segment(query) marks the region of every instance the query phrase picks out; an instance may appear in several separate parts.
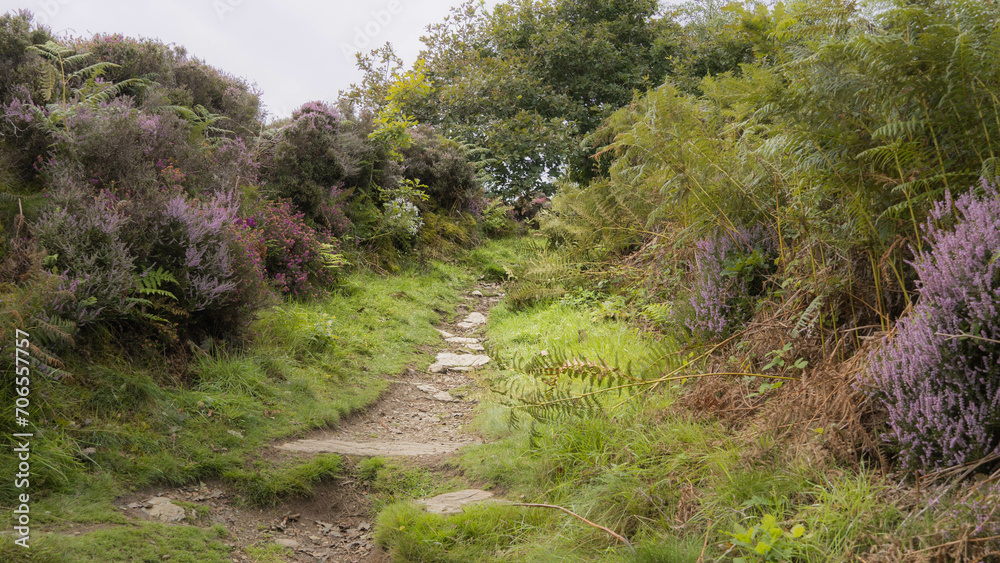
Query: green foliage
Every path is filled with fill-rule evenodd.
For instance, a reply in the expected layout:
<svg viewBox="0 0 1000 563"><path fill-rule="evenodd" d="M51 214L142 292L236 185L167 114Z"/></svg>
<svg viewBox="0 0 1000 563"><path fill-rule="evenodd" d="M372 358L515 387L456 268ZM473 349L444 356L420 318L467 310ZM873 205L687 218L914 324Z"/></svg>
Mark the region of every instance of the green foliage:
<svg viewBox="0 0 1000 563"><path fill-rule="evenodd" d="M419 58L412 69L400 75L388 86L384 102L374 119L375 129L369 136L371 140L386 147L390 157L399 160L403 157L398 151L410 147L413 141L409 134L408 129L417 125L416 119L405 113L405 108L418 103L433 91L424 70L425 62Z"/></svg>
<svg viewBox="0 0 1000 563"><path fill-rule="evenodd" d="M510 550L518 540L529 537L539 524L546 521L549 515L497 504L469 507L459 515L447 517L428 513L412 503L402 502L390 506L380 512L376 522L375 542L389 550L395 561L431 561L450 562L481 561L485 562L503 560L502 555ZM511 553L516 559L518 551Z"/></svg>
<svg viewBox="0 0 1000 563"><path fill-rule="evenodd" d="M490 237L500 237L509 235L513 233L516 227L512 219L513 208L505 204L499 199L490 199L482 212L481 222L484 233Z"/></svg>
<svg viewBox="0 0 1000 563"><path fill-rule="evenodd" d="M91 53L79 53L73 48L50 40L45 43L28 47L28 51L39 54L48 64L41 67L41 95L44 102L60 101L48 106L49 111L47 115L39 114L48 129L52 131L58 131L60 127L67 127L67 118L75 114L80 107L93 108L102 103L107 103L127 90L151 86L152 82L147 79L138 77L129 78L116 83L98 83L97 79L102 77L108 70L118 66L108 62L99 62L88 64L93 58ZM76 103L70 104L71 99Z"/></svg>
<svg viewBox="0 0 1000 563"><path fill-rule="evenodd" d="M635 89L643 90L661 79L667 66L665 43L657 43L656 29L652 21L657 5L649 0L618 0L612 3L566 0L550 3L527 1L503 3L489 11L471 2L456 8L445 22L431 26L419 64L410 72L426 74L433 90L403 101L403 112L391 112L441 126L446 136L460 138L485 150L490 192L507 198L526 197L538 191L552 191L546 179L573 159L586 175L588 167L579 146L583 135L594 129L613 108L627 101ZM372 90L385 88L379 77L394 60L379 51L360 61L367 75L362 84ZM358 91L354 98L366 97Z"/></svg>
<svg viewBox="0 0 1000 563"><path fill-rule="evenodd" d="M735 558L733 563L747 563L759 561L772 561L777 562L789 560L791 556L793 543L805 534L805 527L800 524L793 527L788 531L783 530L778 524L777 520L773 514L765 514L758 524L734 533L728 533L734 546L739 547L747 556Z"/></svg>
<svg viewBox="0 0 1000 563"><path fill-rule="evenodd" d="M191 108L177 105L173 105L166 108L174 111L189 123L191 130L191 139L195 141L209 140L209 132L218 137L232 132L215 125L224 120L226 116L219 114L213 114L203 106L197 105Z"/></svg>

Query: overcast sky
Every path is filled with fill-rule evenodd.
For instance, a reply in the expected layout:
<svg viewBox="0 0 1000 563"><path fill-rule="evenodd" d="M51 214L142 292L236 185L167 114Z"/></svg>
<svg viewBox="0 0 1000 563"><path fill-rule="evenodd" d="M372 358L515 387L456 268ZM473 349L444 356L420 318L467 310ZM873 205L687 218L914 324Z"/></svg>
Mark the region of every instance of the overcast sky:
<svg viewBox="0 0 1000 563"><path fill-rule="evenodd" d="M442 21L452 5L457 5L462 0L336 0L325 2L314 0L184 0L162 1L136 0L0 0L0 11L28 9L57 33L88 37L95 33L121 33L129 36L154 38L186 47L189 53L218 68L256 83L263 92L263 99L272 117L283 117L303 103L313 100L335 100L338 92L360 79L352 53L357 50L367 51L390 41L407 64L412 63L422 46L419 39L429 24ZM499 0L486 0L490 7Z"/></svg>

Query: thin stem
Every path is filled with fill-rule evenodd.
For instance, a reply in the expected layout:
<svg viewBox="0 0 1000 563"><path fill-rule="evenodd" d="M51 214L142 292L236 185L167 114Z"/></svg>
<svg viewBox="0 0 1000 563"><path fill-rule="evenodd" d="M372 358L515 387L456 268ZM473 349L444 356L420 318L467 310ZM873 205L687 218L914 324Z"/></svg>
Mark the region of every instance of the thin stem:
<svg viewBox="0 0 1000 563"><path fill-rule="evenodd" d="M512 503L513 506L534 507L556 509L564 512L580 520L588 525L601 530L607 533L628 546L630 550L634 553L634 547L627 539L613 531L605 527L595 523L573 512L566 508L556 505L536 503Z"/></svg>

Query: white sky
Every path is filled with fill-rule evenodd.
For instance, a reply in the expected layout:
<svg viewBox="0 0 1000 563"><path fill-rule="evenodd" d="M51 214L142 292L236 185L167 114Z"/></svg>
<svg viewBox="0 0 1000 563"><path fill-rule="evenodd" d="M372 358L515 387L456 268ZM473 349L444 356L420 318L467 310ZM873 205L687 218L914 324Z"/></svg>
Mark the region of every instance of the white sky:
<svg viewBox="0 0 1000 563"><path fill-rule="evenodd" d="M452 5L457 5L462 0L380 0L362 1L336 0L325 2L314 0L184 0L162 1L138 0L0 0L0 12L27 8L57 33L84 37L99 33L121 33L128 36L155 38L186 47L189 54L231 74L244 77L261 88L265 105L272 116L283 117L302 104L317 99L333 101L339 92L360 79L353 56L344 55L343 49L368 51L389 41L408 65L414 61L422 45L419 39L429 24L442 21ZM487 0L488 7L497 4L499 0Z"/></svg>

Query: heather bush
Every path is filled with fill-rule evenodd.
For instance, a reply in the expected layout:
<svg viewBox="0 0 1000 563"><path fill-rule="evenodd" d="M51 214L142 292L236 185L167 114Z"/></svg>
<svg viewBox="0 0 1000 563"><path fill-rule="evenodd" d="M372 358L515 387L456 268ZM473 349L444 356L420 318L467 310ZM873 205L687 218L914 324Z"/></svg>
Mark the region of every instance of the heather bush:
<svg viewBox="0 0 1000 563"><path fill-rule="evenodd" d="M196 148L188 143L188 126L183 120L171 114L150 114L133 107L129 98L119 98L96 107L79 106L67 116L64 127L57 132L56 142L53 147L56 156L48 163L48 174L67 172L76 182L90 185L95 189L127 190L131 193L141 193L154 189L158 184L158 163L161 169L168 162L184 168L198 169L192 162L197 158Z"/></svg>
<svg viewBox="0 0 1000 563"><path fill-rule="evenodd" d="M224 189L234 189L247 185L256 185L259 180L259 165L253 153L241 138L222 138L214 146L209 148L205 156L209 164L212 185Z"/></svg>
<svg viewBox="0 0 1000 563"><path fill-rule="evenodd" d="M339 111L323 102L309 102L293 112L291 119L270 141L265 159L264 176L272 192L279 197L289 199L307 220L330 230L340 229L338 213L330 210L339 204L338 197L348 171L337 138L340 122Z"/></svg>
<svg viewBox="0 0 1000 563"><path fill-rule="evenodd" d="M109 81L118 82L132 78L151 77L162 83L168 81L172 76L172 68L176 56L172 49L158 41L150 40L138 40L119 34L102 34L98 33L88 39L76 41L75 46L78 51L90 53L96 62L107 62L117 65L108 69L106 77ZM145 99L146 92L141 88L126 89L125 94L135 97L140 102Z"/></svg>
<svg viewBox="0 0 1000 563"><path fill-rule="evenodd" d="M48 255L46 266L62 278L60 297L55 297L54 312L82 327L94 322L117 323L151 322L170 325L187 338L205 335L226 336L238 333L251 319L254 312L269 303L271 295L264 273L264 245L259 235L236 219L239 207L235 197L223 193L205 201L187 198L180 190L155 192L144 197L125 198L110 190L101 190L93 197L88 188L76 187L64 179L52 195L52 205L39 219L35 233ZM146 277L152 272L159 272L155 280Z"/></svg>
<svg viewBox="0 0 1000 563"><path fill-rule="evenodd" d="M173 80L169 83L171 96L180 101L183 96L184 105L191 107L200 105L212 113L225 116L218 126L231 131L242 138L247 139L258 134L263 116L259 91L244 79L232 76L216 69L195 58L189 58L183 49L176 49L176 61L173 66Z"/></svg>
<svg viewBox="0 0 1000 563"><path fill-rule="evenodd" d="M49 256L45 265L62 278L59 288L63 296L54 294L53 309L61 316L83 327L101 317L105 319L125 316L134 305L128 299L134 288L135 258L123 233L129 218L120 209L114 196L106 192L86 203L68 200L58 201L41 216L35 227L35 235Z"/></svg>
<svg viewBox="0 0 1000 563"><path fill-rule="evenodd" d="M41 62L37 55L26 50L28 46L43 43L53 38L48 29L34 26L30 12L22 10L17 12L0 14L0 103L9 103L21 88L27 88L31 92L27 99L32 99L31 94L37 94L40 86L40 78L38 72Z"/></svg>
<svg viewBox="0 0 1000 563"><path fill-rule="evenodd" d="M991 541L982 546L994 550L1000 550L1000 492L1000 482L991 484L983 484L967 494L946 510L943 515L948 521L966 525L946 534L947 540L975 539Z"/></svg>
<svg viewBox="0 0 1000 563"><path fill-rule="evenodd" d="M693 267L695 279L689 303L692 309L684 323L696 336L708 339L720 338L736 324L746 319L752 310L753 298L763 292L763 281L772 270L775 245L762 227L726 232L719 237L703 239L696 244L695 262Z"/></svg>
<svg viewBox="0 0 1000 563"><path fill-rule="evenodd" d="M224 229L235 220L238 207L230 197L220 196L206 202L188 199L178 194L167 201L153 223L146 226L155 233L154 240L148 259L151 266L163 268L172 273L179 286L175 294L183 308L190 312L216 310L233 304L237 284L233 252L227 243Z"/></svg>
<svg viewBox="0 0 1000 563"><path fill-rule="evenodd" d="M32 184L37 177L38 160L48 153L51 139L42 123L44 110L32 103L30 93L26 87L18 87L11 93L12 99L6 103L0 103L0 150L3 154L3 167L6 178L0 178L5 184Z"/></svg>
<svg viewBox="0 0 1000 563"><path fill-rule="evenodd" d="M1000 262L1000 200L995 189L987 187L985 197L966 194L954 201L949 197L935 205L925 228L924 248L913 265L918 275L919 298L911 314L898 323L895 335L873 356L871 372L876 396L883 401L888 411L890 430L886 437L899 446L901 463L908 469L933 468L968 462L1000 451L1000 309Z"/></svg>
<svg viewBox="0 0 1000 563"><path fill-rule="evenodd" d="M245 224L260 231L266 250L264 261L266 274L280 292L294 296L313 296L319 294L323 288L336 282L336 270L338 266L337 243L324 233L316 230L306 224L304 213L295 211L291 202L286 199L275 202L266 202L254 216L245 220Z"/></svg>

